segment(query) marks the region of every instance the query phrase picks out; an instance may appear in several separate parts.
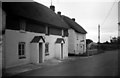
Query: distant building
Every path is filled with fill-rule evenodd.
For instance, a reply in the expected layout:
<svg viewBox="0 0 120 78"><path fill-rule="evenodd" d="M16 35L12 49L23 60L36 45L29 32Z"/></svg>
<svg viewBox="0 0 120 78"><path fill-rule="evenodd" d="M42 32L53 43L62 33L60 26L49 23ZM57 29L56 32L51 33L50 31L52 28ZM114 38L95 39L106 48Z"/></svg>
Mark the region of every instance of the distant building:
<svg viewBox="0 0 120 78"><path fill-rule="evenodd" d="M75 18L72 19L66 16L63 16L63 18L70 28L69 27L68 34L69 34L68 39L68 50L69 54L82 54L86 52L86 33L87 33L79 24L75 22Z"/></svg>
<svg viewBox="0 0 120 78"><path fill-rule="evenodd" d="M94 42L92 42L88 44L87 47L88 50L93 49L97 49L98 44Z"/></svg>
<svg viewBox="0 0 120 78"><path fill-rule="evenodd" d="M6 2L2 3L2 8L5 12L6 16L6 25L4 43L5 44L4 47L4 67L7 68L30 63L38 64L43 62L47 60L52 58L63 59L68 56L68 25L61 19L59 15L58 15L53 11L49 8L41 4L34 2Z"/></svg>
<svg viewBox="0 0 120 78"><path fill-rule="evenodd" d="M118 35L120 38L120 0L118 3Z"/></svg>

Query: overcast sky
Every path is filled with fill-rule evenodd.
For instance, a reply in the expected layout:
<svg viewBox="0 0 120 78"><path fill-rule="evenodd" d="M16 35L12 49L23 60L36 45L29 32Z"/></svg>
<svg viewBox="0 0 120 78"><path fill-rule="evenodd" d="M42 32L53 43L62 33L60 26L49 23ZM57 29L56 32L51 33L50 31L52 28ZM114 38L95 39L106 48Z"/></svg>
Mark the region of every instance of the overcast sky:
<svg viewBox="0 0 120 78"><path fill-rule="evenodd" d="M61 11L63 16L64 15L65 15L71 18L75 18L77 23L81 25L88 33L87 32L86 37L87 39L91 39L95 42L99 41L98 40L98 24L100 24L101 28L100 27L101 31L101 42L109 41L110 40L110 36L112 37L116 36L114 37L118 36L118 23L117 25L118 21L118 2L119 0L33 0L36 1L48 7L51 5L51 1L52 1L52 3L55 7L55 11L57 14L57 11ZM0 0L1 1L6 1L4 2L9 1L7 2L14 1L12 2L17 1L33 1L31 0ZM112 9L110 8L112 7ZM106 18L107 16L107 20ZM111 12L110 10L111 9Z"/></svg>
<svg viewBox="0 0 120 78"><path fill-rule="evenodd" d="M61 11L63 16L64 15L65 15L71 18L75 18L77 23L79 24L88 32L86 36L87 39L91 39L95 42L99 41L98 40L98 24L100 24L101 28L101 42L109 41L110 40L110 36L113 37L118 35L118 23L117 25L118 21L118 3L116 3L120 0L52 0L52 4L55 5L55 11L57 14L57 11ZM51 4L51 0L33 0L41 3L42 3L42 4L47 6L48 8ZM110 8L112 7L112 9ZM105 19L105 23L104 21ZM111 12L110 10L111 9Z"/></svg>

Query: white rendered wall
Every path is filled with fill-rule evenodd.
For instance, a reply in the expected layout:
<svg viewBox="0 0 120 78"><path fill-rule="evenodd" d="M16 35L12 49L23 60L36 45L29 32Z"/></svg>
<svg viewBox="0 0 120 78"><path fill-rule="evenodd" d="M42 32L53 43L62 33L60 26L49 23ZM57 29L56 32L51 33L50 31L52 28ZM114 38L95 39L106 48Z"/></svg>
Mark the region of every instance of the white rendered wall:
<svg viewBox="0 0 120 78"><path fill-rule="evenodd" d="M31 45L30 56L31 63L35 63L35 64L39 63L39 47L38 43L31 43L30 47Z"/></svg>
<svg viewBox="0 0 120 78"><path fill-rule="evenodd" d="M30 63L31 63L30 60L30 47L31 49L30 45L31 43L30 42L34 37L35 36L44 36L44 34L34 33L29 32L21 33L19 32L21 31L10 30L6 30L5 39L5 51L6 49L5 53L6 59L5 58L6 63L6 67L11 67L25 64ZM26 58L24 59L19 59L18 56L18 43L21 42L25 42L26 44L26 52L25 50L26 54Z"/></svg>
<svg viewBox="0 0 120 78"><path fill-rule="evenodd" d="M61 44L55 44L55 58L59 59L60 61L61 57Z"/></svg>
<svg viewBox="0 0 120 78"><path fill-rule="evenodd" d="M64 37L65 43L64 45L63 43L63 51L64 57L62 58L67 58L68 56L68 37Z"/></svg>
<svg viewBox="0 0 120 78"><path fill-rule="evenodd" d="M42 53L39 52L39 43L31 43L30 47L31 45L30 54L31 63L38 64L44 62L44 52L45 54L44 49L45 51L44 43L40 43L42 46ZM42 54L42 57L38 55ZM40 61L41 61L41 62L40 63Z"/></svg>
<svg viewBox="0 0 120 78"><path fill-rule="evenodd" d="M59 56L60 56L61 50L61 45L58 45L54 42L56 42L57 38L62 38L61 36L54 35L50 35L45 37L45 41L49 43L49 55L47 56L45 56L45 60L52 59L50 58L55 58ZM64 38L65 40L65 44L62 46L64 46L63 50L64 49L63 53L64 51L64 57L68 57L68 37L66 37Z"/></svg>
<svg viewBox="0 0 120 78"><path fill-rule="evenodd" d="M34 47L36 46L35 43L32 47L30 42L34 37L35 36L44 36L45 38L45 42L49 42L49 55L47 56L45 56L45 46L43 46L43 55L45 59L46 60L57 57L56 55L59 55L61 51L60 52L61 48L60 47L55 45L55 43L57 39L58 38L62 38L61 36L52 35L46 36L44 34L36 33L27 32L23 33L20 33L20 31L10 30L7 29L6 31L5 38L6 36L5 41L5 46L6 52L5 50L6 62L6 66L7 68L10 67L21 65L29 63L37 63L39 62L38 57L38 53L37 53L32 56L31 56L34 52L30 49L32 48L37 50L34 50L38 52L37 49L38 51L38 47ZM26 58L24 59L19 59L18 56L18 43L21 42L26 42ZM64 49L63 54L64 52L63 56L64 55L63 57L68 57L68 38L66 37L64 38L65 40L65 44L62 46L64 46L63 51ZM59 54L54 54L57 53ZM29 59L32 58L34 59Z"/></svg>
<svg viewBox="0 0 120 78"><path fill-rule="evenodd" d="M86 34L77 33L78 35L78 40L76 40L77 44L79 44L79 53L83 54L84 53L86 52ZM84 40L84 42L79 42L82 40ZM81 47L82 45L82 49ZM81 45L81 46L80 47L80 45Z"/></svg>
<svg viewBox="0 0 120 78"><path fill-rule="evenodd" d="M75 47L75 37L74 39L75 35L74 37L75 33L73 29L69 29L68 32L69 33L68 40L68 53L74 53Z"/></svg>
<svg viewBox="0 0 120 78"><path fill-rule="evenodd" d="M69 33L68 42L69 40L68 45L68 52L72 54L80 54L78 53L82 54L86 52L86 34L83 34L75 32L73 29L69 29ZM84 40L84 42L81 42L79 41ZM81 46L85 46L83 47L81 49ZM78 35L78 40L77 38ZM78 47L77 45L78 43Z"/></svg>

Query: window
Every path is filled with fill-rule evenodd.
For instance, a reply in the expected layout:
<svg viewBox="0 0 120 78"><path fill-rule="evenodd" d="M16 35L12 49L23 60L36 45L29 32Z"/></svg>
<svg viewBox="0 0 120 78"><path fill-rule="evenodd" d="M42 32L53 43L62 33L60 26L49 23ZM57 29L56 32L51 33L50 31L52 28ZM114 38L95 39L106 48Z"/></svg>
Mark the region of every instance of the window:
<svg viewBox="0 0 120 78"><path fill-rule="evenodd" d="M49 55L49 43L45 43L45 56Z"/></svg>
<svg viewBox="0 0 120 78"><path fill-rule="evenodd" d="M78 41L78 34L76 34L77 38Z"/></svg>
<svg viewBox="0 0 120 78"><path fill-rule="evenodd" d="M64 37L64 30L62 28L62 37Z"/></svg>
<svg viewBox="0 0 120 78"><path fill-rule="evenodd" d="M25 20L20 20L20 32L25 32L26 25Z"/></svg>
<svg viewBox="0 0 120 78"><path fill-rule="evenodd" d="M19 59L25 58L25 42L19 42L18 47L18 53Z"/></svg>
<svg viewBox="0 0 120 78"><path fill-rule="evenodd" d="M45 33L47 35L49 35L49 28L50 27L46 26Z"/></svg>

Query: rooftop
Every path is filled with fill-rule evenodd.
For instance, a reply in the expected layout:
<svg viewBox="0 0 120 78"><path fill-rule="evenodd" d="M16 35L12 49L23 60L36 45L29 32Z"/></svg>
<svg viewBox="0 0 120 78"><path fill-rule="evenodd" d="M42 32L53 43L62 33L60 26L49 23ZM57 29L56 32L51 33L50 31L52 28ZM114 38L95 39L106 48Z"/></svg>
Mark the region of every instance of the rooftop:
<svg viewBox="0 0 120 78"><path fill-rule="evenodd" d="M53 11L49 8L39 3L35 2L3 2L2 5L3 10L7 13L5 14L10 14L16 16L14 15L20 16L25 18L34 20L40 22L51 25L52 26L63 28L68 28L68 25L62 20L64 19L61 19L59 15L58 15Z"/></svg>
<svg viewBox="0 0 120 78"><path fill-rule="evenodd" d="M74 21L70 18L66 16L62 15L63 18L66 23L72 28L76 31L80 33L85 34L87 33L85 29L83 27L82 29L82 25L81 27L77 22Z"/></svg>

